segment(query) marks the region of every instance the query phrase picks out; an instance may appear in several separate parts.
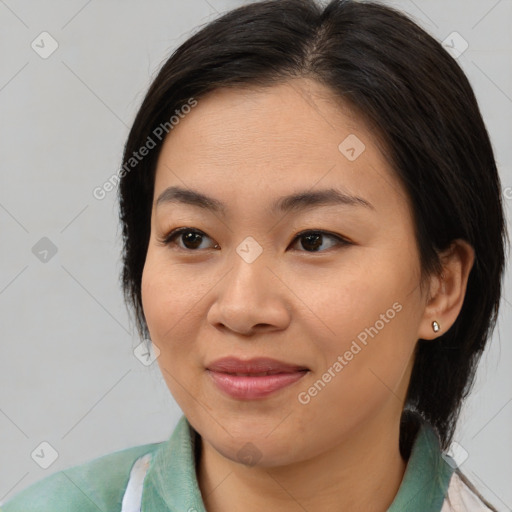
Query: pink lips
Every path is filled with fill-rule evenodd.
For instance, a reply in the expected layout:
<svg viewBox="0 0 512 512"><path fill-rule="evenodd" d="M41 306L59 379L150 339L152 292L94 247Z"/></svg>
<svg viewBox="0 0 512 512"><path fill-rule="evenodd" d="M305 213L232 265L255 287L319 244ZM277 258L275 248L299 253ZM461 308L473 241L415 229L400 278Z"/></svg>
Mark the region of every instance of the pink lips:
<svg viewBox="0 0 512 512"><path fill-rule="evenodd" d="M307 373L308 369L302 366L292 365L269 358L256 358L245 361L232 357L227 357L215 361L207 367L207 371L219 389L234 398L241 399L254 399L263 398L281 389L294 383L300 379Z"/></svg>

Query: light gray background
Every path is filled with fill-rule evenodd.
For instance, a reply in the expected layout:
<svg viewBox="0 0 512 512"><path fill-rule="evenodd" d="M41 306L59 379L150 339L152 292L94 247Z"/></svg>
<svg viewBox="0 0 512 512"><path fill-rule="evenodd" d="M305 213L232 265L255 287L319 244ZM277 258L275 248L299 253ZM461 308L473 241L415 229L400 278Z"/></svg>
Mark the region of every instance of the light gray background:
<svg viewBox="0 0 512 512"><path fill-rule="evenodd" d="M146 368L132 353L139 342L125 310L118 281L120 242L114 191L100 202L91 192L117 171L129 126L151 80L168 54L203 24L243 2L239 0L135 1L45 1L0 0L0 106L1 110L0 241L0 378L0 503L48 474L125 447L167 439L181 413L164 384L156 363ZM388 2L403 9L440 41L456 30L470 45L458 59L473 85L494 145L505 191L508 216L512 197L512 119L512 0L426 0ZM511 343L510 276L508 272L499 325L479 368L477 384L461 418L456 440L469 453L461 468L500 510L512 510L512 352ZM45 440L58 451L58 459L47 469L42 469L30 455ZM42 32L47 30L58 43L58 49L45 60L30 47ZM31 250L42 237L48 237L57 248L57 254L42 263Z"/></svg>

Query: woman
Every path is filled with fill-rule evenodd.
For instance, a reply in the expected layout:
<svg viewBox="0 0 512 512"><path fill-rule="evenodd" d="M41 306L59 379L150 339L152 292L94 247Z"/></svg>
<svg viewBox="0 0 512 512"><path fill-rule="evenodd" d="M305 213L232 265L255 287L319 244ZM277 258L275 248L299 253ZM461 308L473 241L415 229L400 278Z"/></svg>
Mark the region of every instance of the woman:
<svg viewBox="0 0 512 512"><path fill-rule="evenodd" d="M249 511L481 511L492 510L447 454L462 402L473 382L476 366L496 321L501 291L505 234L499 179L489 138L467 78L441 45L405 16L379 4L334 0L323 8L309 0L285 0L254 3L236 9L206 26L174 52L151 85L130 132L119 177L120 208L124 242L123 282L126 298L133 307L141 336L150 337L165 381L184 414L167 442L129 448L53 475L26 490L4 505L4 512L36 510Z"/></svg>

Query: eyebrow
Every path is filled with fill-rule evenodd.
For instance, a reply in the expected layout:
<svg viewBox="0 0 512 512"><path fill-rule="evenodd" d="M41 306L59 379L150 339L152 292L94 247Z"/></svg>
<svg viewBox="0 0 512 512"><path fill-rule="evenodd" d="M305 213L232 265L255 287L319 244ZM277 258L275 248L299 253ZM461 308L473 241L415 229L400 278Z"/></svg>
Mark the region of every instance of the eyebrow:
<svg viewBox="0 0 512 512"><path fill-rule="evenodd" d="M314 191L302 191L286 196L280 198L271 205L270 210L272 214L292 212L299 212L317 207L335 205L362 206L370 209L375 210L374 206L366 200L360 197L351 195L342 191L332 188ZM226 208L225 204L218 200L196 191L175 186L172 186L167 188L160 194L155 203L155 207L162 204L177 203L186 204L205 209L225 216L226 212Z"/></svg>

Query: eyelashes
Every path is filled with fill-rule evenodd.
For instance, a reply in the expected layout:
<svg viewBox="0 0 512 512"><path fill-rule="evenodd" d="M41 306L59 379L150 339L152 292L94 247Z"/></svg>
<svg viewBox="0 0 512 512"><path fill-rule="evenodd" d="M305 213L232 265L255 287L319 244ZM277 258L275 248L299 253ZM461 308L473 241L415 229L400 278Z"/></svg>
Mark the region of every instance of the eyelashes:
<svg viewBox="0 0 512 512"><path fill-rule="evenodd" d="M172 231L161 240L159 241L164 245L168 245L175 244L174 240L179 236L184 234L191 235L193 236L187 236L187 243L194 245L197 241L198 238L205 237L209 238L205 233L199 230L193 228L184 227L178 228ZM180 247L185 250L196 251L197 247L193 249ZM217 243L213 248L216 249L219 247Z"/></svg>
<svg viewBox="0 0 512 512"><path fill-rule="evenodd" d="M158 241L161 245L168 246L187 252L197 252L207 249L214 249L218 250L221 247L216 243L211 247L201 247L205 238L212 240L202 231L194 228L186 227L182 227L173 230ZM322 230L313 230L309 229L296 234L290 246L296 245L296 242L301 241L300 246L307 249L298 252L314 253L318 252L322 253L327 251L320 249L324 242L324 238L335 242L327 249L338 248L352 244L342 236ZM179 240L184 244L180 246L175 240L181 237Z"/></svg>

